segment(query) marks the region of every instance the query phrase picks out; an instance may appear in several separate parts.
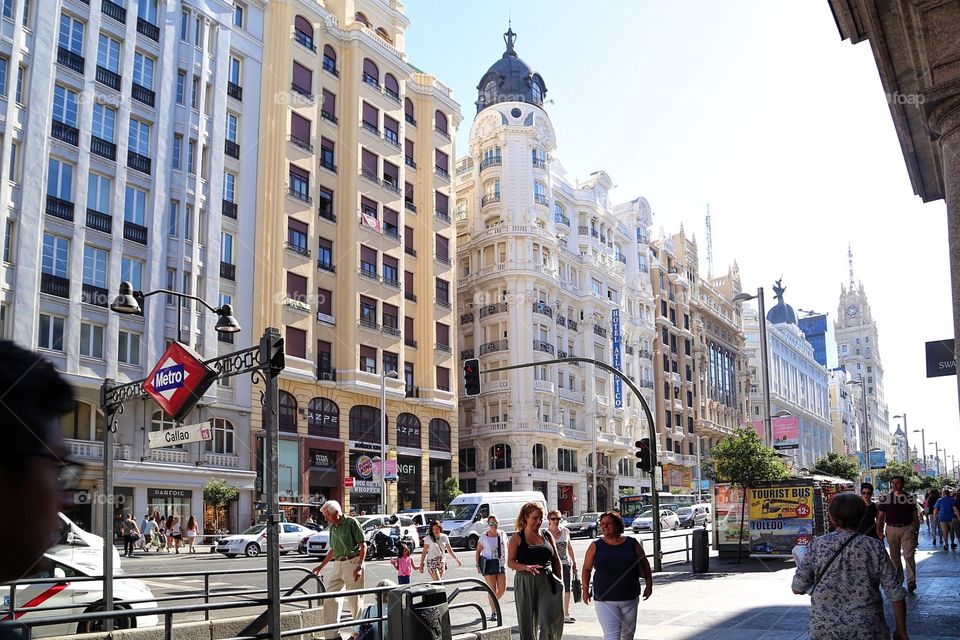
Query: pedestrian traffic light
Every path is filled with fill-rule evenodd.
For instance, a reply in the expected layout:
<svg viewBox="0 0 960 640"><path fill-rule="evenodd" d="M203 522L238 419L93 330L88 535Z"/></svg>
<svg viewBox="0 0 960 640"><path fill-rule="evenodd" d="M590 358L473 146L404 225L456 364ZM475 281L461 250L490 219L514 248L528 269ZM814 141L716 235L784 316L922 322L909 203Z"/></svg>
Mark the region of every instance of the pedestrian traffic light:
<svg viewBox="0 0 960 640"><path fill-rule="evenodd" d="M464 387L466 396L476 396L480 394L481 390L479 360L475 358L464 360L463 365Z"/></svg>
<svg viewBox="0 0 960 640"><path fill-rule="evenodd" d="M651 472L650 443L649 438L644 438L635 442L635 446L637 447L636 456L638 458L637 467L648 474Z"/></svg>

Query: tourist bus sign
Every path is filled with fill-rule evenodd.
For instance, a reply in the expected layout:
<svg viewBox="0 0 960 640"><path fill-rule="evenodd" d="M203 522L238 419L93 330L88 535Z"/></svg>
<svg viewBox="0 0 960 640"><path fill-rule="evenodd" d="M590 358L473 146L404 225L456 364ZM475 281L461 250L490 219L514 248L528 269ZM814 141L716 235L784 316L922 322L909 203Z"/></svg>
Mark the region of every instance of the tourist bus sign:
<svg viewBox="0 0 960 640"><path fill-rule="evenodd" d="M218 373L215 369L205 365L198 354L189 347L175 341L170 344L144 382L143 389L169 415L178 422L190 411L217 377Z"/></svg>

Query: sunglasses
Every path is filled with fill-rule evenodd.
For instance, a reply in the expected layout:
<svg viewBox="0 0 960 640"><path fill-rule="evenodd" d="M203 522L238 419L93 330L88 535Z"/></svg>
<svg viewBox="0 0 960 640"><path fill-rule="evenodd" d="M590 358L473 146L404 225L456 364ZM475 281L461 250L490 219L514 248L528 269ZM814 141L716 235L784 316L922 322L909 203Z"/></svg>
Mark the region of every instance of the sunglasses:
<svg viewBox="0 0 960 640"><path fill-rule="evenodd" d="M870 491L861 491L861 495L872 495L872 492Z"/></svg>
<svg viewBox="0 0 960 640"><path fill-rule="evenodd" d="M558 517L549 517L548 519L551 521L559 521L562 519Z"/></svg>

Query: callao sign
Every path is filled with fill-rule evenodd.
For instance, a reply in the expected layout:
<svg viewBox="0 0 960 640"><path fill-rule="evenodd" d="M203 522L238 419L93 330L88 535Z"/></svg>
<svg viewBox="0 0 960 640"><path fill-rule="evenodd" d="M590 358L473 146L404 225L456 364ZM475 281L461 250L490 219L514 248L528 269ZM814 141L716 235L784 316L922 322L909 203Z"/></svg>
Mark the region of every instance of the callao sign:
<svg viewBox="0 0 960 640"><path fill-rule="evenodd" d="M176 421L180 421L194 406L217 377L217 372L203 363L199 355L188 347L178 342L173 342L160 358L158 363L150 373L144 384L144 391L153 398L162 409Z"/></svg>

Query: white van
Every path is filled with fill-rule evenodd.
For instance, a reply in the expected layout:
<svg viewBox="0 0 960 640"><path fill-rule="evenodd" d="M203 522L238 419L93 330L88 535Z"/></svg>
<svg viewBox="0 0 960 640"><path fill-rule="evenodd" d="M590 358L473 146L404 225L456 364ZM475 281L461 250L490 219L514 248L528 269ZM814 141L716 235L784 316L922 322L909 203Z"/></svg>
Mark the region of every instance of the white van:
<svg viewBox="0 0 960 640"><path fill-rule="evenodd" d="M82 529L62 513L59 513L60 523L60 531L56 542L48 551L49 556L77 565L81 565L102 574L103 570L103 550L104 542L102 537L88 532ZM115 545L112 545L113 561L113 567L115 572L120 568L121 562L120 554Z"/></svg>
<svg viewBox="0 0 960 640"><path fill-rule="evenodd" d="M528 502L538 503L546 516L546 500L540 491L532 492L503 492L462 494L454 498L441 518L444 533L448 535L452 546L463 546L470 550L476 549L479 537L487 528L487 518L492 514L498 518L501 530L509 535L514 532L516 519L523 505Z"/></svg>

